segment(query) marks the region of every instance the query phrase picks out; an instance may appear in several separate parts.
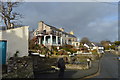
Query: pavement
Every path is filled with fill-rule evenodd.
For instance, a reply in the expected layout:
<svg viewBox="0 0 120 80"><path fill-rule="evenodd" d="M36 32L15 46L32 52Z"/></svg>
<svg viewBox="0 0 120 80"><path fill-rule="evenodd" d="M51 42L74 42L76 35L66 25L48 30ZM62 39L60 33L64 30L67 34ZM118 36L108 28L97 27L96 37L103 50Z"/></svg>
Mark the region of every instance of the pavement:
<svg viewBox="0 0 120 80"><path fill-rule="evenodd" d="M65 78L71 78L78 79L82 79L87 76L92 75L98 72L99 68L99 60L95 60L97 61L93 61L90 69L84 70L65 70L64 77ZM43 73L35 72L35 78L58 78L58 72L48 73Z"/></svg>

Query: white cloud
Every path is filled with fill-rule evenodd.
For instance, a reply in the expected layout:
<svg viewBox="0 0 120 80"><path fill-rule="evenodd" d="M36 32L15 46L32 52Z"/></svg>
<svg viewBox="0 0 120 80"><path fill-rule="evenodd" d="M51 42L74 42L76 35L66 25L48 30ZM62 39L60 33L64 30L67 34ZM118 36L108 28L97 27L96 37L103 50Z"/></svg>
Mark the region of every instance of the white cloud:
<svg viewBox="0 0 120 80"><path fill-rule="evenodd" d="M116 37L118 32L117 31L117 20L118 12L117 10L118 6L116 5L107 4L91 2L87 2L69 3L50 3L38 2L36 3L25 3L16 10L17 11L23 14L24 14L25 18L23 20L23 24L29 25L33 27L31 28L37 28L38 24L37 24L40 20L44 21L48 24L52 25L56 27L64 27L66 31L74 30L76 36L80 38L85 37L87 37L91 39L89 40L97 41L106 39L115 40L118 38ZM114 17L116 18L113 18Z"/></svg>

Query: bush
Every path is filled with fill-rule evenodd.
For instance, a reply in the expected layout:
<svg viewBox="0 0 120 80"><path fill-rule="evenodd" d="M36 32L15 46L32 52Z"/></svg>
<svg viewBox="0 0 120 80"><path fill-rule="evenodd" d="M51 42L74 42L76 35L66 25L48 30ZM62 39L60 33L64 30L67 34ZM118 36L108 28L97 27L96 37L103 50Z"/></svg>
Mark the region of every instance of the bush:
<svg viewBox="0 0 120 80"><path fill-rule="evenodd" d="M74 48L72 48L71 51L72 53L76 53L78 50Z"/></svg>
<svg viewBox="0 0 120 80"><path fill-rule="evenodd" d="M36 49L37 45L36 44L37 39L34 37L33 39L29 40L29 49Z"/></svg>
<svg viewBox="0 0 120 80"><path fill-rule="evenodd" d="M110 48L115 50L115 45L111 45Z"/></svg>
<svg viewBox="0 0 120 80"><path fill-rule="evenodd" d="M14 57L18 57L19 51L16 51L16 54L15 52Z"/></svg>
<svg viewBox="0 0 120 80"><path fill-rule="evenodd" d="M57 54L60 55L67 55L67 52L63 50L60 50L60 52L59 50Z"/></svg>
<svg viewBox="0 0 120 80"><path fill-rule="evenodd" d="M94 54L98 54L97 50L95 49L91 51L93 55Z"/></svg>
<svg viewBox="0 0 120 80"><path fill-rule="evenodd" d="M71 45L64 45L63 48L73 48L73 46Z"/></svg>
<svg viewBox="0 0 120 80"><path fill-rule="evenodd" d="M65 46L60 46L60 49L62 49L68 52L73 53L75 53L79 50L75 49L72 45L63 45ZM66 54L67 54L67 53L66 52Z"/></svg>

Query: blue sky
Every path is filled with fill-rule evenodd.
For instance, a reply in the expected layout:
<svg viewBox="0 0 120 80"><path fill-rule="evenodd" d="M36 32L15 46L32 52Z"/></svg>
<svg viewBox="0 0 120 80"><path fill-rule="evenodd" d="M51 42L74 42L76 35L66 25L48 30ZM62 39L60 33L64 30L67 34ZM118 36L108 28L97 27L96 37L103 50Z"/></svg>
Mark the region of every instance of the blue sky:
<svg viewBox="0 0 120 80"><path fill-rule="evenodd" d="M23 14L24 18L22 20L21 18L22 24L30 26L30 29L35 29L38 27L38 23L39 21L43 21L47 24L54 26L58 28L62 27L64 28L66 32L74 31L76 37L77 37L80 39L84 37L88 37L91 41L95 41L97 42L103 40L107 40L114 41L118 39L118 7L116 3L115 4L115 5L105 3L95 2L23 2L19 7L15 9L15 11L20 13Z"/></svg>

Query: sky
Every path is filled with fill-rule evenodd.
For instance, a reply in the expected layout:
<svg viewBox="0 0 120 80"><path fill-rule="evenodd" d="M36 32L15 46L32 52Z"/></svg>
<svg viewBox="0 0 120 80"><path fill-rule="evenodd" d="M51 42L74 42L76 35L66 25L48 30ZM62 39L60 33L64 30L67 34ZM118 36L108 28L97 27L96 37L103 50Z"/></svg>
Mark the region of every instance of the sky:
<svg viewBox="0 0 120 80"><path fill-rule="evenodd" d="M88 37L90 41L98 42L102 40L107 40L114 41L118 40L118 7L117 3L113 3L109 4L110 3L94 2L25 2L21 4L20 5L20 6L14 9L16 10L13 10L22 14L24 18L21 19L23 25L25 25L30 26L30 30L35 29L38 27L38 23L39 21L43 21L47 24L48 24L57 28L61 28L61 27L65 29L65 33L66 32L74 31L74 35L80 40L84 37Z"/></svg>

